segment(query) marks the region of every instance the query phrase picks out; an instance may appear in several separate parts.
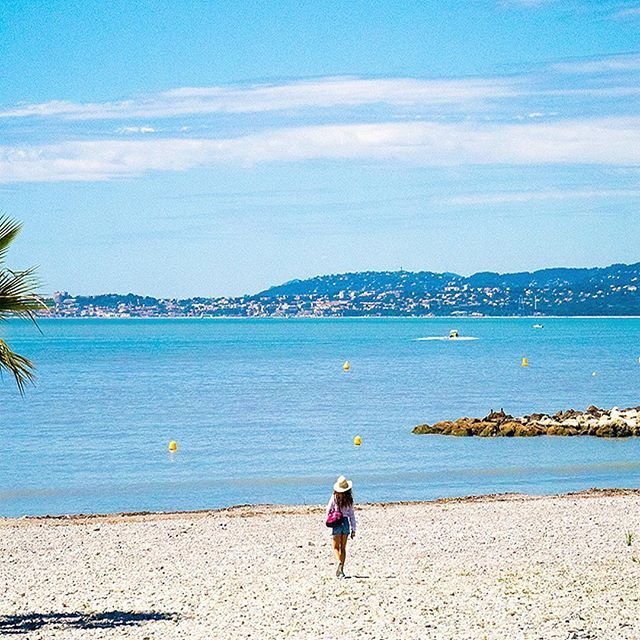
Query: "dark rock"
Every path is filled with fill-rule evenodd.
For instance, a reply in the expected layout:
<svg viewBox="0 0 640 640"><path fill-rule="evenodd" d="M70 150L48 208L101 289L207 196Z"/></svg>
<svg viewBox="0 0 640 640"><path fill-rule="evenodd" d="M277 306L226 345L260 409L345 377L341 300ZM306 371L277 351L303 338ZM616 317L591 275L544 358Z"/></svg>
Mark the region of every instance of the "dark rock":
<svg viewBox="0 0 640 640"><path fill-rule="evenodd" d="M546 414L542 413L532 413L534 414L524 416L522 420L526 423L527 422L537 422L544 418L548 417Z"/></svg>
<svg viewBox="0 0 640 640"><path fill-rule="evenodd" d="M553 415L553 417L556 421L561 422L572 418L576 418L582 415L581 412L577 411L573 409L571 409L564 411L560 411Z"/></svg>
<svg viewBox="0 0 640 640"><path fill-rule="evenodd" d="M614 437L615 434L613 426L610 422L609 424L601 425L596 429L595 434L598 437Z"/></svg>
<svg viewBox="0 0 640 640"><path fill-rule="evenodd" d="M531 437L541 435L545 431L540 427L533 423L526 423L522 424L519 424L516 426L514 435L517 437Z"/></svg>
<svg viewBox="0 0 640 640"><path fill-rule="evenodd" d="M505 421L513 420L513 416L506 414L502 409L498 412L491 411L483 420L487 422L494 422L500 424Z"/></svg>
<svg viewBox="0 0 640 640"><path fill-rule="evenodd" d="M516 434L516 429L522 425L518 422L512 421L504 421L499 426L499 436L511 437Z"/></svg>
<svg viewBox="0 0 640 640"><path fill-rule="evenodd" d="M629 426L622 420L617 420L613 422L614 437L628 437L632 435L632 432Z"/></svg>
<svg viewBox="0 0 640 640"><path fill-rule="evenodd" d="M497 436L499 429L496 423L484 421L481 421L476 424L476 434L481 437L490 437Z"/></svg>
<svg viewBox="0 0 640 640"><path fill-rule="evenodd" d="M592 424L585 427L585 429L586 429L584 433L585 435L596 436L597 434L597 430L599 429L600 425L596 423L597 424Z"/></svg>

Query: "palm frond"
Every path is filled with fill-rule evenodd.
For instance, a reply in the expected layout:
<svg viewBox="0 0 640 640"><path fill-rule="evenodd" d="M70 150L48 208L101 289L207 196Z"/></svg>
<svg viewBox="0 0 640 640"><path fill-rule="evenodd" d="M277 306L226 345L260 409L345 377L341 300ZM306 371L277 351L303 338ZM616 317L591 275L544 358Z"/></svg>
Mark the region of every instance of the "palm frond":
<svg viewBox="0 0 640 640"><path fill-rule="evenodd" d="M35 312L48 309L42 298L33 292L40 283L34 275L35 267L22 271L0 270L0 319L9 316L27 318L35 321Z"/></svg>
<svg viewBox="0 0 640 640"><path fill-rule="evenodd" d="M8 248L19 232L22 225L18 222L4 215L0 215L0 321L4 321L10 317L26 318L32 320L37 328L36 312L47 308L43 299L34 292L39 287L39 282L35 275L35 268L17 271L13 271L4 267L4 261ZM30 360L12 351L5 341L0 340L0 374L5 371L9 372L15 379L19 392L23 396L26 383L34 381L34 366Z"/></svg>
<svg viewBox="0 0 640 640"><path fill-rule="evenodd" d="M0 339L0 371L5 370L14 376L20 394L24 396L24 390L25 384L29 382L33 383L35 378L34 373L34 366L32 362L26 358L12 351L6 343Z"/></svg>
<svg viewBox="0 0 640 640"><path fill-rule="evenodd" d="M5 215L0 215L0 266L4 261L8 247L15 238L22 228L22 224L12 219Z"/></svg>

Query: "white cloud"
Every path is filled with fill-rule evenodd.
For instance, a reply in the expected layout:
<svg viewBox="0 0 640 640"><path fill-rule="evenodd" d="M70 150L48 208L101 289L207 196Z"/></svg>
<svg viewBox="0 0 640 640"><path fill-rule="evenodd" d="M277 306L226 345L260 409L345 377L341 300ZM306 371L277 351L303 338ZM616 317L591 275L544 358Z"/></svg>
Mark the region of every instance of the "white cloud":
<svg viewBox="0 0 640 640"><path fill-rule="evenodd" d="M534 122L507 125L462 123L404 122L318 126L278 129L232 138L210 139L157 139L76 141L42 146L0 147L0 182L87 180L102 180L143 174L148 171L184 171L191 168L230 164L248 166L268 162L290 162L320 159L342 159L414 163L429 166L508 164L514 165L563 164L602 164L617 165L640 164L640 118L601 118L546 123Z"/></svg>
<svg viewBox="0 0 640 640"><path fill-rule="evenodd" d="M384 104L398 107L468 103L517 95L517 80L493 78L485 79L426 80L406 78L386 79L326 78L278 85L256 85L248 87L224 87L180 88L134 100L99 103L75 103L64 101L51 101L43 103L22 105L0 111L0 118L55 117L70 120L93 120L166 117L219 113L250 113L315 108L321 108Z"/></svg>
<svg viewBox="0 0 640 640"><path fill-rule="evenodd" d="M144 134L155 133L156 129L152 127L148 126L126 126L126 127L117 128L116 132L122 134Z"/></svg>
<svg viewBox="0 0 640 640"><path fill-rule="evenodd" d="M455 196L438 200L439 204L470 206L493 205L515 203L524 203L536 201L558 201L601 198L640 198L640 190L608 189L582 189L580 190L554 190L507 192L474 194Z"/></svg>
<svg viewBox="0 0 640 640"><path fill-rule="evenodd" d="M607 57L599 59L557 63L551 65L551 69L557 71L565 73L587 74L594 73L619 72L634 72L640 70L640 54L633 53L623 55Z"/></svg>

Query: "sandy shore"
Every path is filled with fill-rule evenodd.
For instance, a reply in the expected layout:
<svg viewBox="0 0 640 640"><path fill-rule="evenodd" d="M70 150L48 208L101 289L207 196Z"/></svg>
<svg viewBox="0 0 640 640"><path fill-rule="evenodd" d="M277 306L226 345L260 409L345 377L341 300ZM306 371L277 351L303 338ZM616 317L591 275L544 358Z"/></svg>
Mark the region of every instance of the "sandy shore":
<svg viewBox="0 0 640 640"><path fill-rule="evenodd" d="M640 638L640 491L593 492L555 497L502 496L414 504L368 505L358 507L359 529L346 565L347 580L335 579L329 536L319 507L240 507L227 510L195 513L0 520L0 636L51 639L133 638L138 639L270 638L383 639L596 639L611 640Z"/></svg>

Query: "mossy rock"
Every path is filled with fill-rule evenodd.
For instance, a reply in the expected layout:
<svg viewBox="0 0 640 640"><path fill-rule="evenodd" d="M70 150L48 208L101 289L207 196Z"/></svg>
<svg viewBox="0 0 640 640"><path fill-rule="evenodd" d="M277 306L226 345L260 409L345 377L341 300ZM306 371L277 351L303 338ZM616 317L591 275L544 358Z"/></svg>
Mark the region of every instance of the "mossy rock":
<svg viewBox="0 0 640 640"><path fill-rule="evenodd" d="M573 427L569 427L561 425L552 425L547 429L546 434L550 436L573 436L578 435L578 430Z"/></svg>
<svg viewBox="0 0 640 640"><path fill-rule="evenodd" d="M528 423L524 424L519 424L515 429L515 437L532 437L540 435L543 431L536 425L532 423Z"/></svg>
<svg viewBox="0 0 640 640"><path fill-rule="evenodd" d="M472 429L468 428L455 427L450 431L450 435L454 436L461 437L473 436L474 434Z"/></svg>
<svg viewBox="0 0 640 640"><path fill-rule="evenodd" d="M475 433L480 437L494 437L498 435L499 431L498 425L492 422L480 421L475 426Z"/></svg>
<svg viewBox="0 0 640 640"><path fill-rule="evenodd" d="M451 429L454 427L454 423L450 421L443 421L432 424L434 425L424 424L418 425L412 429L412 433L417 434L429 434L448 435L451 433Z"/></svg>
<svg viewBox="0 0 640 640"><path fill-rule="evenodd" d="M626 409L621 411L615 408L609 412L592 405L584 413L572 409L558 412L552 416L541 413L533 413L522 418L511 416L502 410L489 413L485 418L461 417L454 421L447 420L438 422L432 425L424 424L415 426L411 432L418 434L432 434L451 435L461 437L475 436L484 437L532 437L540 435L561 436L585 435L614 438L635 436L640 438L640 411L636 409Z"/></svg>
<svg viewBox="0 0 640 640"><path fill-rule="evenodd" d="M454 422L454 429L457 431L465 430L464 431L468 432L468 435L474 435L476 431L476 425L478 420L464 417L459 419Z"/></svg>
<svg viewBox="0 0 640 640"><path fill-rule="evenodd" d="M505 437L512 437L516 435L516 430L522 425L518 422L512 421L506 421L499 425L499 435Z"/></svg>
<svg viewBox="0 0 640 640"><path fill-rule="evenodd" d="M417 434L437 434L441 432L435 429L434 427L428 424L421 424L423 425L418 425L412 429L412 433Z"/></svg>
<svg viewBox="0 0 640 640"><path fill-rule="evenodd" d="M455 427L454 423L451 421L441 421L434 424L433 427L438 430L437 432L448 436Z"/></svg>

